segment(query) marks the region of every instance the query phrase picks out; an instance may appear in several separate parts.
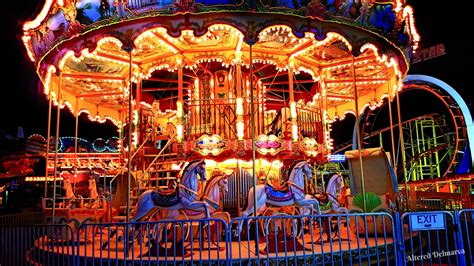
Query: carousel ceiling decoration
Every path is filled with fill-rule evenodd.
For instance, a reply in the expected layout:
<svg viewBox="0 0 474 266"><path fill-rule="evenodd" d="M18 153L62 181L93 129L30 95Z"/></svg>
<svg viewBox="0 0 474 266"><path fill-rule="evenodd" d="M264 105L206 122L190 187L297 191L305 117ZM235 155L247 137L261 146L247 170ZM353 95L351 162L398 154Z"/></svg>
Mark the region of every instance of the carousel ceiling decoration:
<svg viewBox="0 0 474 266"><path fill-rule="evenodd" d="M47 0L37 17L23 24L23 40L30 59L35 62L38 73L43 82L45 94L50 95L57 105L57 94L61 94L62 105L66 105L75 113L87 112L93 120L109 119L117 123L123 119L123 109L129 96L130 84L142 84L140 89L151 93L155 99L175 99L178 86L177 70L184 66L183 89L191 89L205 73L224 71L233 82L236 65L241 65L245 75L249 73L251 49L254 75L265 91L269 106L279 99L286 99L289 79L294 79L298 100L314 105L324 97L328 118L342 117L348 112L356 112L354 102L356 91L362 108L375 107L385 97L401 88L401 81L407 72L410 52L417 47L419 38L414 25L413 10L402 1L364 1L354 4L355 10L344 7L351 2L344 1L341 6L326 6L316 1L303 5L272 6L259 1L247 1L237 5L224 1L208 2L168 2L144 1L127 3L113 0ZM252 5L259 14L247 12ZM289 78L288 69L294 73Z"/></svg>

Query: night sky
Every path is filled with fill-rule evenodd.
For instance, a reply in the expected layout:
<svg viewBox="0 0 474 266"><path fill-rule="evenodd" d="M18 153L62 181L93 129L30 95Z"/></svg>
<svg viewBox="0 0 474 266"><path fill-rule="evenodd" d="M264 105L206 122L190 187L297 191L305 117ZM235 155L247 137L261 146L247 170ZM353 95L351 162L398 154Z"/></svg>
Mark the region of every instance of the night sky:
<svg viewBox="0 0 474 266"><path fill-rule="evenodd" d="M2 23L1 43L2 47L2 78L0 108L1 113L0 126L0 131L16 131L17 126L23 126L26 136L35 133L46 135L48 105L46 98L43 94L33 63L27 58L26 52L21 42L22 28L24 21L34 18L45 1L19 0L2 2L3 10L1 17ZM446 55L412 65L409 74L421 74L430 75L442 80L454 87L466 101L472 112L472 94L471 90L474 74L472 29L470 27L474 13L473 4L469 1L408 1L414 8L417 28L421 36L421 48L425 48L442 43L446 48ZM109 125L99 126L80 118L79 135L85 138L90 139L101 136L105 138L115 134L115 129ZM72 136L74 132L74 119L69 112L62 112L62 121L61 136ZM409 110L411 105L429 104L415 95L405 100L404 110Z"/></svg>

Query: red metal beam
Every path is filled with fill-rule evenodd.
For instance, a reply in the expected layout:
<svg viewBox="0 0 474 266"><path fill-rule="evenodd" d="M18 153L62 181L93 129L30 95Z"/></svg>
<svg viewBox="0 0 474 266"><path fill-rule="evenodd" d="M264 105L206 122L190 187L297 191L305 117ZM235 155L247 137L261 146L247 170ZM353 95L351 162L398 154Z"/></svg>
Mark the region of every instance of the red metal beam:
<svg viewBox="0 0 474 266"><path fill-rule="evenodd" d="M381 78L357 78L357 83L370 82L387 82L388 80L389 79ZM349 83L353 84L353 79L340 79L336 80L325 80L325 83L328 84L332 84Z"/></svg>
<svg viewBox="0 0 474 266"><path fill-rule="evenodd" d="M86 73L83 72L79 73L62 73L62 77L65 78L84 79L88 79L107 80L113 80L124 81L124 78L120 76L108 74L100 73Z"/></svg>
<svg viewBox="0 0 474 266"><path fill-rule="evenodd" d="M159 87L155 88L144 88L141 90L145 92L160 91L171 91L178 90L178 87ZM188 87L183 87L183 89L188 89Z"/></svg>
<svg viewBox="0 0 474 266"><path fill-rule="evenodd" d="M107 93L100 93L86 94L76 96L79 98L90 98L97 97L114 96L122 96L123 94L123 92L111 92Z"/></svg>
<svg viewBox="0 0 474 266"><path fill-rule="evenodd" d="M288 81L279 81L277 82L269 82L261 83L264 85L285 85L289 83ZM311 79L312 80L296 80L295 83L313 83L317 81L315 81Z"/></svg>
<svg viewBox="0 0 474 266"><path fill-rule="evenodd" d="M149 78L143 81L152 81L163 82L174 83L178 83L178 80L171 79L159 78L155 78L151 77L153 78ZM187 81L183 81L183 84L189 84L191 83Z"/></svg>

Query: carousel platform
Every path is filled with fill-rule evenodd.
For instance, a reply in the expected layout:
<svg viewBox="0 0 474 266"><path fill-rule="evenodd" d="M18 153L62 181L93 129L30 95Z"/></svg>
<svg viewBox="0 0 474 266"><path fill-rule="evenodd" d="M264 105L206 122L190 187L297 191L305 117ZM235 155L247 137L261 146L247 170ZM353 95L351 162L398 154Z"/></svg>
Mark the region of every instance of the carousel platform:
<svg viewBox="0 0 474 266"><path fill-rule="evenodd" d="M29 252L30 261L34 262L36 258L42 258L47 257L52 261L68 263L73 261L89 265L109 263L114 263L118 265L140 265L144 263L151 265L175 264L184 265L216 265L230 263L244 263L259 264L265 262L276 263L280 262L289 263L311 263L322 264L332 262L343 262L364 263L372 261L385 261L389 264L395 255L394 239L378 235L372 236L362 235L358 237L349 235L341 228L339 236L328 241L320 241L321 233L304 234L297 238L289 237L261 237L258 243L254 240L228 241L211 242L207 239L196 239L191 243L187 242L183 244L170 242L154 245L145 240L140 243L134 242L127 254L125 241L116 238L111 239L107 248L103 249L103 244L107 237L102 235L84 243L53 243L45 237L37 239L35 247Z"/></svg>

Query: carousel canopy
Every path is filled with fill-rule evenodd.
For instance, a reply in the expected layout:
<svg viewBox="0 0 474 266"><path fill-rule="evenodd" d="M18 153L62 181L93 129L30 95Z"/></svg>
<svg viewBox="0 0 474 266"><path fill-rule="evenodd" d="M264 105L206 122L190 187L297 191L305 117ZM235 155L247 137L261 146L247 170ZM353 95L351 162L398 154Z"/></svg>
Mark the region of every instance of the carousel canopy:
<svg viewBox="0 0 474 266"><path fill-rule="evenodd" d="M143 92L142 101L150 104L156 100L165 108L176 109L176 101L180 84L185 91L190 88L208 73L225 73L233 81L236 65L242 66L243 75L250 75L251 61L255 80L264 88L266 103L270 110L285 106L285 100L289 98L288 83L295 82L295 99L311 105L322 98L329 118L342 117L348 112L361 112L364 108L377 106L381 99L401 88L402 81L408 71L410 54L419 40L414 24L412 8L401 1L328 1L325 5L317 1L245 1L241 3L218 1L132 1L124 2L116 0L47 0L40 13L32 20L25 23L23 41L43 83L45 93L56 102L58 93L63 103L76 113L87 112L93 120L109 119L117 123L123 119L131 83ZM177 71L183 67L183 81L179 84ZM356 110L355 98L358 102L359 110Z"/></svg>

